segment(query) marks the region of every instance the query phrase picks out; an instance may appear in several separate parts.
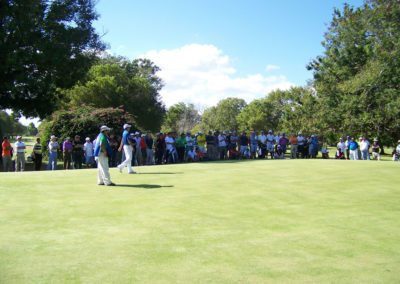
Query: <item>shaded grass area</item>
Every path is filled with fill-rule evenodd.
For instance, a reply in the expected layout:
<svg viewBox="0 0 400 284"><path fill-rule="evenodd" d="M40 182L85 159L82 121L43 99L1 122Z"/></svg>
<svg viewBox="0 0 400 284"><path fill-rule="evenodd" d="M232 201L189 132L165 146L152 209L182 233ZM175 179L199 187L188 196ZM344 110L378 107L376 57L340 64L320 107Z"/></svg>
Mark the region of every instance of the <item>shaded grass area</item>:
<svg viewBox="0 0 400 284"><path fill-rule="evenodd" d="M111 172L113 181L120 185L116 187L96 187L96 170L18 173L0 174L0 283L133 283L262 283L283 282L398 283L400 264L400 163L321 160L287 160L283 161L257 161L202 163L138 168L138 175L119 174L114 168Z"/></svg>

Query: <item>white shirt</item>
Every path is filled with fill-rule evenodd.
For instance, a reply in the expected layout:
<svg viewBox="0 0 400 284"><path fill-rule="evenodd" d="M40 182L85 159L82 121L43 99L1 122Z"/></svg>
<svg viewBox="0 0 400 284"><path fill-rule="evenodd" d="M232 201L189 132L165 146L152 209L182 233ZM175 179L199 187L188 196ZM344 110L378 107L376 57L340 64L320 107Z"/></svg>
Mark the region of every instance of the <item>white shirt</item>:
<svg viewBox="0 0 400 284"><path fill-rule="evenodd" d="M344 142L340 142L337 144L337 148L341 149L342 152L344 152L346 148L346 146Z"/></svg>
<svg viewBox="0 0 400 284"><path fill-rule="evenodd" d="M94 145L90 142L86 142L83 147L84 150L87 157L90 157L94 155L93 146Z"/></svg>
<svg viewBox="0 0 400 284"><path fill-rule="evenodd" d="M24 153L26 148L25 143L21 141L22 142L16 141L14 145L17 153Z"/></svg>
<svg viewBox="0 0 400 284"><path fill-rule="evenodd" d="M265 143L267 139L267 137L263 134L258 136L258 141L260 141L260 143L265 144Z"/></svg>
<svg viewBox="0 0 400 284"><path fill-rule="evenodd" d="M166 149L169 151L175 150L174 149L174 145L175 141L173 137L167 136L166 135L165 141L166 145Z"/></svg>
<svg viewBox="0 0 400 284"><path fill-rule="evenodd" d="M299 135L297 138L298 142L298 145L304 145L305 138L303 136Z"/></svg>
<svg viewBox="0 0 400 284"><path fill-rule="evenodd" d="M48 147L50 152L57 152L57 151L59 147L59 146L58 142L54 141L55 142L50 141Z"/></svg>
<svg viewBox="0 0 400 284"><path fill-rule="evenodd" d="M367 140L363 140L360 144L360 151L367 151L369 148L369 141Z"/></svg>
<svg viewBox="0 0 400 284"><path fill-rule="evenodd" d="M193 146L195 141L194 140L192 137L188 136L186 136L186 143L187 147L191 147Z"/></svg>

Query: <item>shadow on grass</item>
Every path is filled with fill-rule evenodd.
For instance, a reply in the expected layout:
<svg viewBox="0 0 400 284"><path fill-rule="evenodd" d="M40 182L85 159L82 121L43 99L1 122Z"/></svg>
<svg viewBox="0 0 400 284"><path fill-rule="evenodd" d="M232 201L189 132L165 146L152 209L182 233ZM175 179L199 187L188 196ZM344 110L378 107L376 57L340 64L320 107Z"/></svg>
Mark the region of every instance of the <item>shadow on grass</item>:
<svg viewBox="0 0 400 284"><path fill-rule="evenodd" d="M167 175L178 174L183 174L183 172L146 172L144 173L138 172L139 175L147 174L158 175L165 175L163 174Z"/></svg>
<svg viewBox="0 0 400 284"><path fill-rule="evenodd" d="M165 186L153 184L118 184L114 187L119 188L117 187L132 188L142 188L146 189L163 188L171 188L174 186L170 185Z"/></svg>

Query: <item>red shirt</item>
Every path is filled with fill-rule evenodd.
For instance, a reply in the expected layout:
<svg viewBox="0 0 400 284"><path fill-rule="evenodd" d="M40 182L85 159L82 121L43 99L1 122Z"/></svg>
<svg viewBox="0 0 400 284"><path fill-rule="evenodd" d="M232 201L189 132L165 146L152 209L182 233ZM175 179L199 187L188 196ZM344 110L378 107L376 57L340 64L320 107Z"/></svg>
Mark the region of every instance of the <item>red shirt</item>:
<svg viewBox="0 0 400 284"><path fill-rule="evenodd" d="M3 157L10 156L11 156L11 143L10 145L9 141L3 141L2 146L2 155Z"/></svg>

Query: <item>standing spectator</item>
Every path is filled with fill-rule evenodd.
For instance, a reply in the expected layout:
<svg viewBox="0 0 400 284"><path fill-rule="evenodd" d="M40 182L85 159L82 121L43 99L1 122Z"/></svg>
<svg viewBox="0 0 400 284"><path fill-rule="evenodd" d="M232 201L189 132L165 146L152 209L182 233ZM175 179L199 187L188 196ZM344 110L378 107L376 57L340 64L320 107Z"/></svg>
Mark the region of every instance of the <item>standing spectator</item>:
<svg viewBox="0 0 400 284"><path fill-rule="evenodd" d="M281 149L284 155L285 153L286 155L287 145L289 143L289 139L286 137L286 133L283 133L279 140L279 144L281 147Z"/></svg>
<svg viewBox="0 0 400 284"><path fill-rule="evenodd" d="M109 141L110 146L112 151L111 155L109 158L109 166L112 167L116 167L119 160L117 158L119 152L118 151L119 144L120 142L115 135L116 134L110 134Z"/></svg>
<svg viewBox="0 0 400 284"><path fill-rule="evenodd" d="M248 152L249 139L246 134L247 133L243 131L239 138L240 149L240 158L247 158L246 156L247 150Z"/></svg>
<svg viewBox="0 0 400 284"><path fill-rule="evenodd" d="M16 150L16 157L15 170L16 172L20 171L24 171L25 167L25 154L26 146L24 142L22 141L22 137L20 136L16 136L17 140L14 145Z"/></svg>
<svg viewBox="0 0 400 284"><path fill-rule="evenodd" d="M145 138L146 134L142 134L141 137L140 142L141 158L141 165L145 165L147 154L147 144L146 146Z"/></svg>
<svg viewBox="0 0 400 284"><path fill-rule="evenodd" d="M266 157L267 153L267 136L266 136L264 131L261 131L259 136L257 137L259 150L258 151L258 158L263 159Z"/></svg>
<svg viewBox="0 0 400 284"><path fill-rule="evenodd" d="M258 143L258 137L256 132L252 130L249 138L250 142L250 158L255 160L257 151Z"/></svg>
<svg viewBox="0 0 400 284"><path fill-rule="evenodd" d="M343 153L344 154L346 149L346 145L344 141L343 142L343 138L340 138L340 140L337 145L337 149L339 150L340 148L341 153Z"/></svg>
<svg viewBox="0 0 400 284"><path fill-rule="evenodd" d="M94 163L94 146L89 137L86 137L85 142L84 146L83 144L83 148L85 159L85 163L87 168L91 168Z"/></svg>
<svg viewBox="0 0 400 284"><path fill-rule="evenodd" d="M147 147L146 150L146 164L149 165L154 165L154 161L153 148L154 141L150 132L148 132L145 138L145 142Z"/></svg>
<svg viewBox="0 0 400 284"><path fill-rule="evenodd" d="M238 136L236 131L233 131L232 135L230 135L230 139L227 138L227 143L229 147L229 149L233 149L234 151L238 150L239 142L239 136Z"/></svg>
<svg viewBox="0 0 400 284"><path fill-rule="evenodd" d="M226 159L227 147L226 137L225 132L218 134L218 145L219 155L219 159L222 160Z"/></svg>
<svg viewBox="0 0 400 284"><path fill-rule="evenodd" d="M36 142L34 145L32 154L35 166L35 171L40 171L40 170L42 166L42 147L40 138L38 138L37 137Z"/></svg>
<svg viewBox="0 0 400 284"><path fill-rule="evenodd" d="M216 143L215 134L213 135L212 131L209 131L207 137L206 135L207 152L207 156L209 160L216 160L217 158L217 152Z"/></svg>
<svg viewBox="0 0 400 284"><path fill-rule="evenodd" d="M58 154L59 144L57 141L57 137L53 135L52 135L50 139L50 141L48 145L49 157L47 168L49 170L57 170L57 158Z"/></svg>
<svg viewBox="0 0 400 284"><path fill-rule="evenodd" d="M302 136L302 132L299 132L297 137L298 145L297 154L297 158L299 158L301 153L301 158L304 158L304 149L305 139L303 135Z"/></svg>
<svg viewBox="0 0 400 284"><path fill-rule="evenodd" d="M350 136L345 137L347 138L345 142L346 150L346 159L349 160L350 160L350 153L349 144L350 144L352 139L351 138Z"/></svg>
<svg viewBox="0 0 400 284"><path fill-rule="evenodd" d="M159 165L163 163L163 158L165 155L166 148L165 139L163 133L158 133L156 138L155 147L155 152L156 164Z"/></svg>
<svg viewBox="0 0 400 284"><path fill-rule="evenodd" d="M75 135L74 142L73 140L72 146L73 144L72 154L73 168L76 169L82 169L82 166L84 154L83 147L83 143L82 143L79 135Z"/></svg>
<svg viewBox="0 0 400 284"><path fill-rule="evenodd" d="M183 162L185 157L185 156L186 138L184 133L181 133L180 138L179 136L176 140L176 149L178 154L178 158L179 162Z"/></svg>
<svg viewBox="0 0 400 284"><path fill-rule="evenodd" d="M7 136L5 136L4 138L3 136L2 149L2 156L3 168L4 172L8 172L11 170L12 160L12 147L9 141Z"/></svg>
<svg viewBox="0 0 400 284"><path fill-rule="evenodd" d="M274 151L275 137L272 130L269 130L267 136L266 134L267 152L268 150L267 157L269 152L270 155L272 160L274 157Z"/></svg>
<svg viewBox="0 0 400 284"><path fill-rule="evenodd" d="M316 135L311 135L311 138L309 146L309 153L311 157L311 158L315 159L317 155L319 146L318 139Z"/></svg>
<svg viewBox="0 0 400 284"><path fill-rule="evenodd" d="M378 159L376 160L380 161L380 146L378 142L378 140L376 137L373 141L372 148L372 158L374 159Z"/></svg>
<svg viewBox="0 0 400 284"><path fill-rule="evenodd" d="M356 142L354 138L351 138L350 143L348 143L349 150L350 160L358 160L358 150L359 146L357 142Z"/></svg>
<svg viewBox="0 0 400 284"><path fill-rule="evenodd" d="M135 158L136 164L134 165L140 166L142 161L141 141L143 139L140 136L140 134L137 130L134 134L134 138L136 142L135 154Z"/></svg>
<svg viewBox="0 0 400 284"><path fill-rule="evenodd" d="M72 155L73 145L70 138L71 137L67 137L63 143L63 159L64 163L63 166L64 170L72 169L71 168Z"/></svg>
<svg viewBox="0 0 400 284"><path fill-rule="evenodd" d="M132 168L132 152L133 150L132 143L129 138L130 136L129 132L132 126L128 124L124 124L123 127L124 131L123 131L121 143L118 150L120 153L123 149L125 156L125 160L119 165L117 167L121 173L126 166L127 168L128 174L133 174L135 173Z"/></svg>
<svg viewBox="0 0 400 284"><path fill-rule="evenodd" d="M297 158L298 144L298 139L295 134L294 132L289 139L289 142L291 146L291 159L295 159Z"/></svg>
<svg viewBox="0 0 400 284"><path fill-rule="evenodd" d="M368 140L363 136L364 137L361 137L360 147L361 155L361 159L364 160L370 160L369 153L370 144Z"/></svg>
<svg viewBox="0 0 400 284"><path fill-rule="evenodd" d="M172 132L168 132L166 135L165 139L166 149L166 163L176 163L177 161L177 153L175 144L175 140L173 135Z"/></svg>
<svg viewBox="0 0 400 284"><path fill-rule="evenodd" d="M206 146L206 137L202 131L199 131L196 138L198 148L201 153L205 153L206 151L205 144Z"/></svg>
<svg viewBox="0 0 400 284"><path fill-rule="evenodd" d="M97 159L98 165L98 175L97 184L99 185L112 186L116 186L111 180L109 170L109 163L108 158L111 154L111 147L108 141L108 134L111 129L106 126L102 126L100 129L100 133L96 139L95 151L94 152L95 159Z"/></svg>
<svg viewBox="0 0 400 284"><path fill-rule="evenodd" d="M189 157L188 153L194 151L194 139L192 137L190 132L187 132L186 135L186 139L185 137L186 142L185 153L185 158L187 161Z"/></svg>

